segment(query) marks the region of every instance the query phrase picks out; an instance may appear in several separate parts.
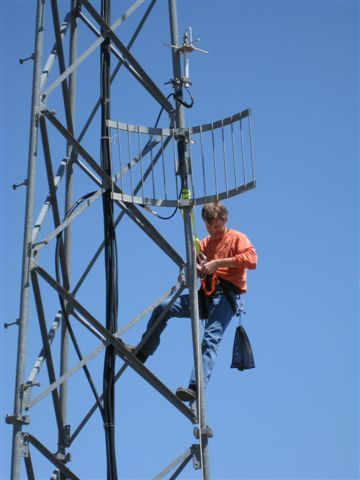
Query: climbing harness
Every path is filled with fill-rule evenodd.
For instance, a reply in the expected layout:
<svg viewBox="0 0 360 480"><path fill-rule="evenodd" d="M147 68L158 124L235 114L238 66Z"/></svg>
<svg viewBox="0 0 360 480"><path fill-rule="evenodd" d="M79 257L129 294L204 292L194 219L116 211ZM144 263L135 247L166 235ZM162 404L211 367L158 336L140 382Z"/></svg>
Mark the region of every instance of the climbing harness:
<svg viewBox="0 0 360 480"><path fill-rule="evenodd" d="M201 286L206 296L212 296L220 282L220 281L218 277L215 272L214 274L201 278Z"/></svg>

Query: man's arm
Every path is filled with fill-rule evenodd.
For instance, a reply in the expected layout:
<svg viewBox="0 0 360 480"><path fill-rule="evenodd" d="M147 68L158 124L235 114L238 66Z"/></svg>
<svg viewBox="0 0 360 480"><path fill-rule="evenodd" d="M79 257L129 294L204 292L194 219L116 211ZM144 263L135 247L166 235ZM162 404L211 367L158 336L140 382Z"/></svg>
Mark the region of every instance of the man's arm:
<svg viewBox="0 0 360 480"><path fill-rule="evenodd" d="M239 253L235 255L235 256L231 258L234 260L234 266L237 267L251 269L255 269L257 265L257 255L255 250L253 246L251 244L250 246L246 248Z"/></svg>
<svg viewBox="0 0 360 480"><path fill-rule="evenodd" d="M222 268L226 268L255 269L257 265L257 255L255 250L248 240L249 246L241 250L237 254L232 257L221 259L212 260L208 262L204 262L200 271L201 275L210 275L214 273L217 269Z"/></svg>

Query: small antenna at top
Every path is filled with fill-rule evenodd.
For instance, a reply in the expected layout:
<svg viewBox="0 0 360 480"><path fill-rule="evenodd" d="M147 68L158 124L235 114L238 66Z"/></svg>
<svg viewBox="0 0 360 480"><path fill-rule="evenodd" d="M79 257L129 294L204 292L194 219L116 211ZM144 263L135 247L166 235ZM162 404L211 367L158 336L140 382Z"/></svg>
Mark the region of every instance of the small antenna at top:
<svg viewBox="0 0 360 480"><path fill-rule="evenodd" d="M183 43L181 46L177 45L167 44L165 43L166 46L169 46L184 55L184 74L182 80L182 82L185 87L191 85L189 70L189 53L192 53L193 51L197 51L204 54L208 54L209 52L194 46L194 43L200 41L200 37L193 41L192 34L192 28L188 27L185 31L183 37Z"/></svg>

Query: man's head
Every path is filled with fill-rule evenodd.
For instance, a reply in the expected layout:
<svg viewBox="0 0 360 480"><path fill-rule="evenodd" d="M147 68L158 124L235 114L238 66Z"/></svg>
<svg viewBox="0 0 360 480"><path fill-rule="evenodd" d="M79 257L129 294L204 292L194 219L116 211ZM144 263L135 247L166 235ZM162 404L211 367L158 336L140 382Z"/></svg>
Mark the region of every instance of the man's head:
<svg viewBox="0 0 360 480"><path fill-rule="evenodd" d="M226 231L226 223L228 219L228 212L226 208L222 202L212 202L214 203L205 204L202 209L202 217L205 223L206 228L208 232L212 238L217 239L222 237Z"/></svg>

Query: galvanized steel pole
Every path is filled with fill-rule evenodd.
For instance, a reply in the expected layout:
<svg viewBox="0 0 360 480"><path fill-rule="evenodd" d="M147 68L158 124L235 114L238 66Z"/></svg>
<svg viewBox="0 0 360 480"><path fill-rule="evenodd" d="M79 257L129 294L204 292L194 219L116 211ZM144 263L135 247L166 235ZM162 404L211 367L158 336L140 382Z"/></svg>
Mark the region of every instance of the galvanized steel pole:
<svg viewBox="0 0 360 480"><path fill-rule="evenodd" d="M192 221L193 210L191 206L182 208L184 222L187 263L187 283L189 287L193 345L195 371L197 383L199 432L201 451L202 467L202 478L206 480L210 478L208 447L208 440L206 435L201 434L206 431L206 411L204 390L201 348L199 329L199 323L198 304L196 280L196 255L194 245L194 233ZM175 119L177 128L185 128L185 122L184 107L177 99L182 99L182 78L181 71L180 52L172 47L172 54L174 82L174 87L176 103L176 117ZM178 138L179 170L183 191L188 189L189 161L187 157L187 145L185 136ZM171 44L175 46L179 45L177 13L176 0L169 0L169 11L171 38Z"/></svg>
<svg viewBox="0 0 360 480"><path fill-rule="evenodd" d="M65 215L69 211L73 204L73 165L76 158L76 153L71 145L67 144L67 158L65 186ZM60 377L68 372L69 345L69 334L64 317L63 317L61 329L61 347L60 370ZM65 230L64 235L64 253L66 269L67 273L65 277L67 285L64 285L66 289L70 290L72 243L72 223L70 223ZM77 52L77 17L72 15L70 21L70 33L69 62L70 66L76 60ZM70 74L68 87L69 95L69 102L71 121L71 125L75 131L75 109L76 87L76 70ZM68 398L68 382L64 382L60 387L60 396L62 415L65 424L67 424ZM71 0L71 12L74 14L75 0ZM65 479L64 473L60 473L60 478ZM64 302L66 308L68 302Z"/></svg>
<svg viewBox="0 0 360 480"><path fill-rule="evenodd" d="M44 18L45 0L38 0L37 5L34 60L31 116L29 146L25 219L22 266L20 309L18 340L14 406L12 451L11 480L18 480L20 477L20 461L23 454L22 426L23 422L22 411L22 403L26 357L27 328L28 316L32 243L33 217L35 194L35 187L38 137L38 117L40 109L40 87L42 68L42 63L44 28Z"/></svg>

